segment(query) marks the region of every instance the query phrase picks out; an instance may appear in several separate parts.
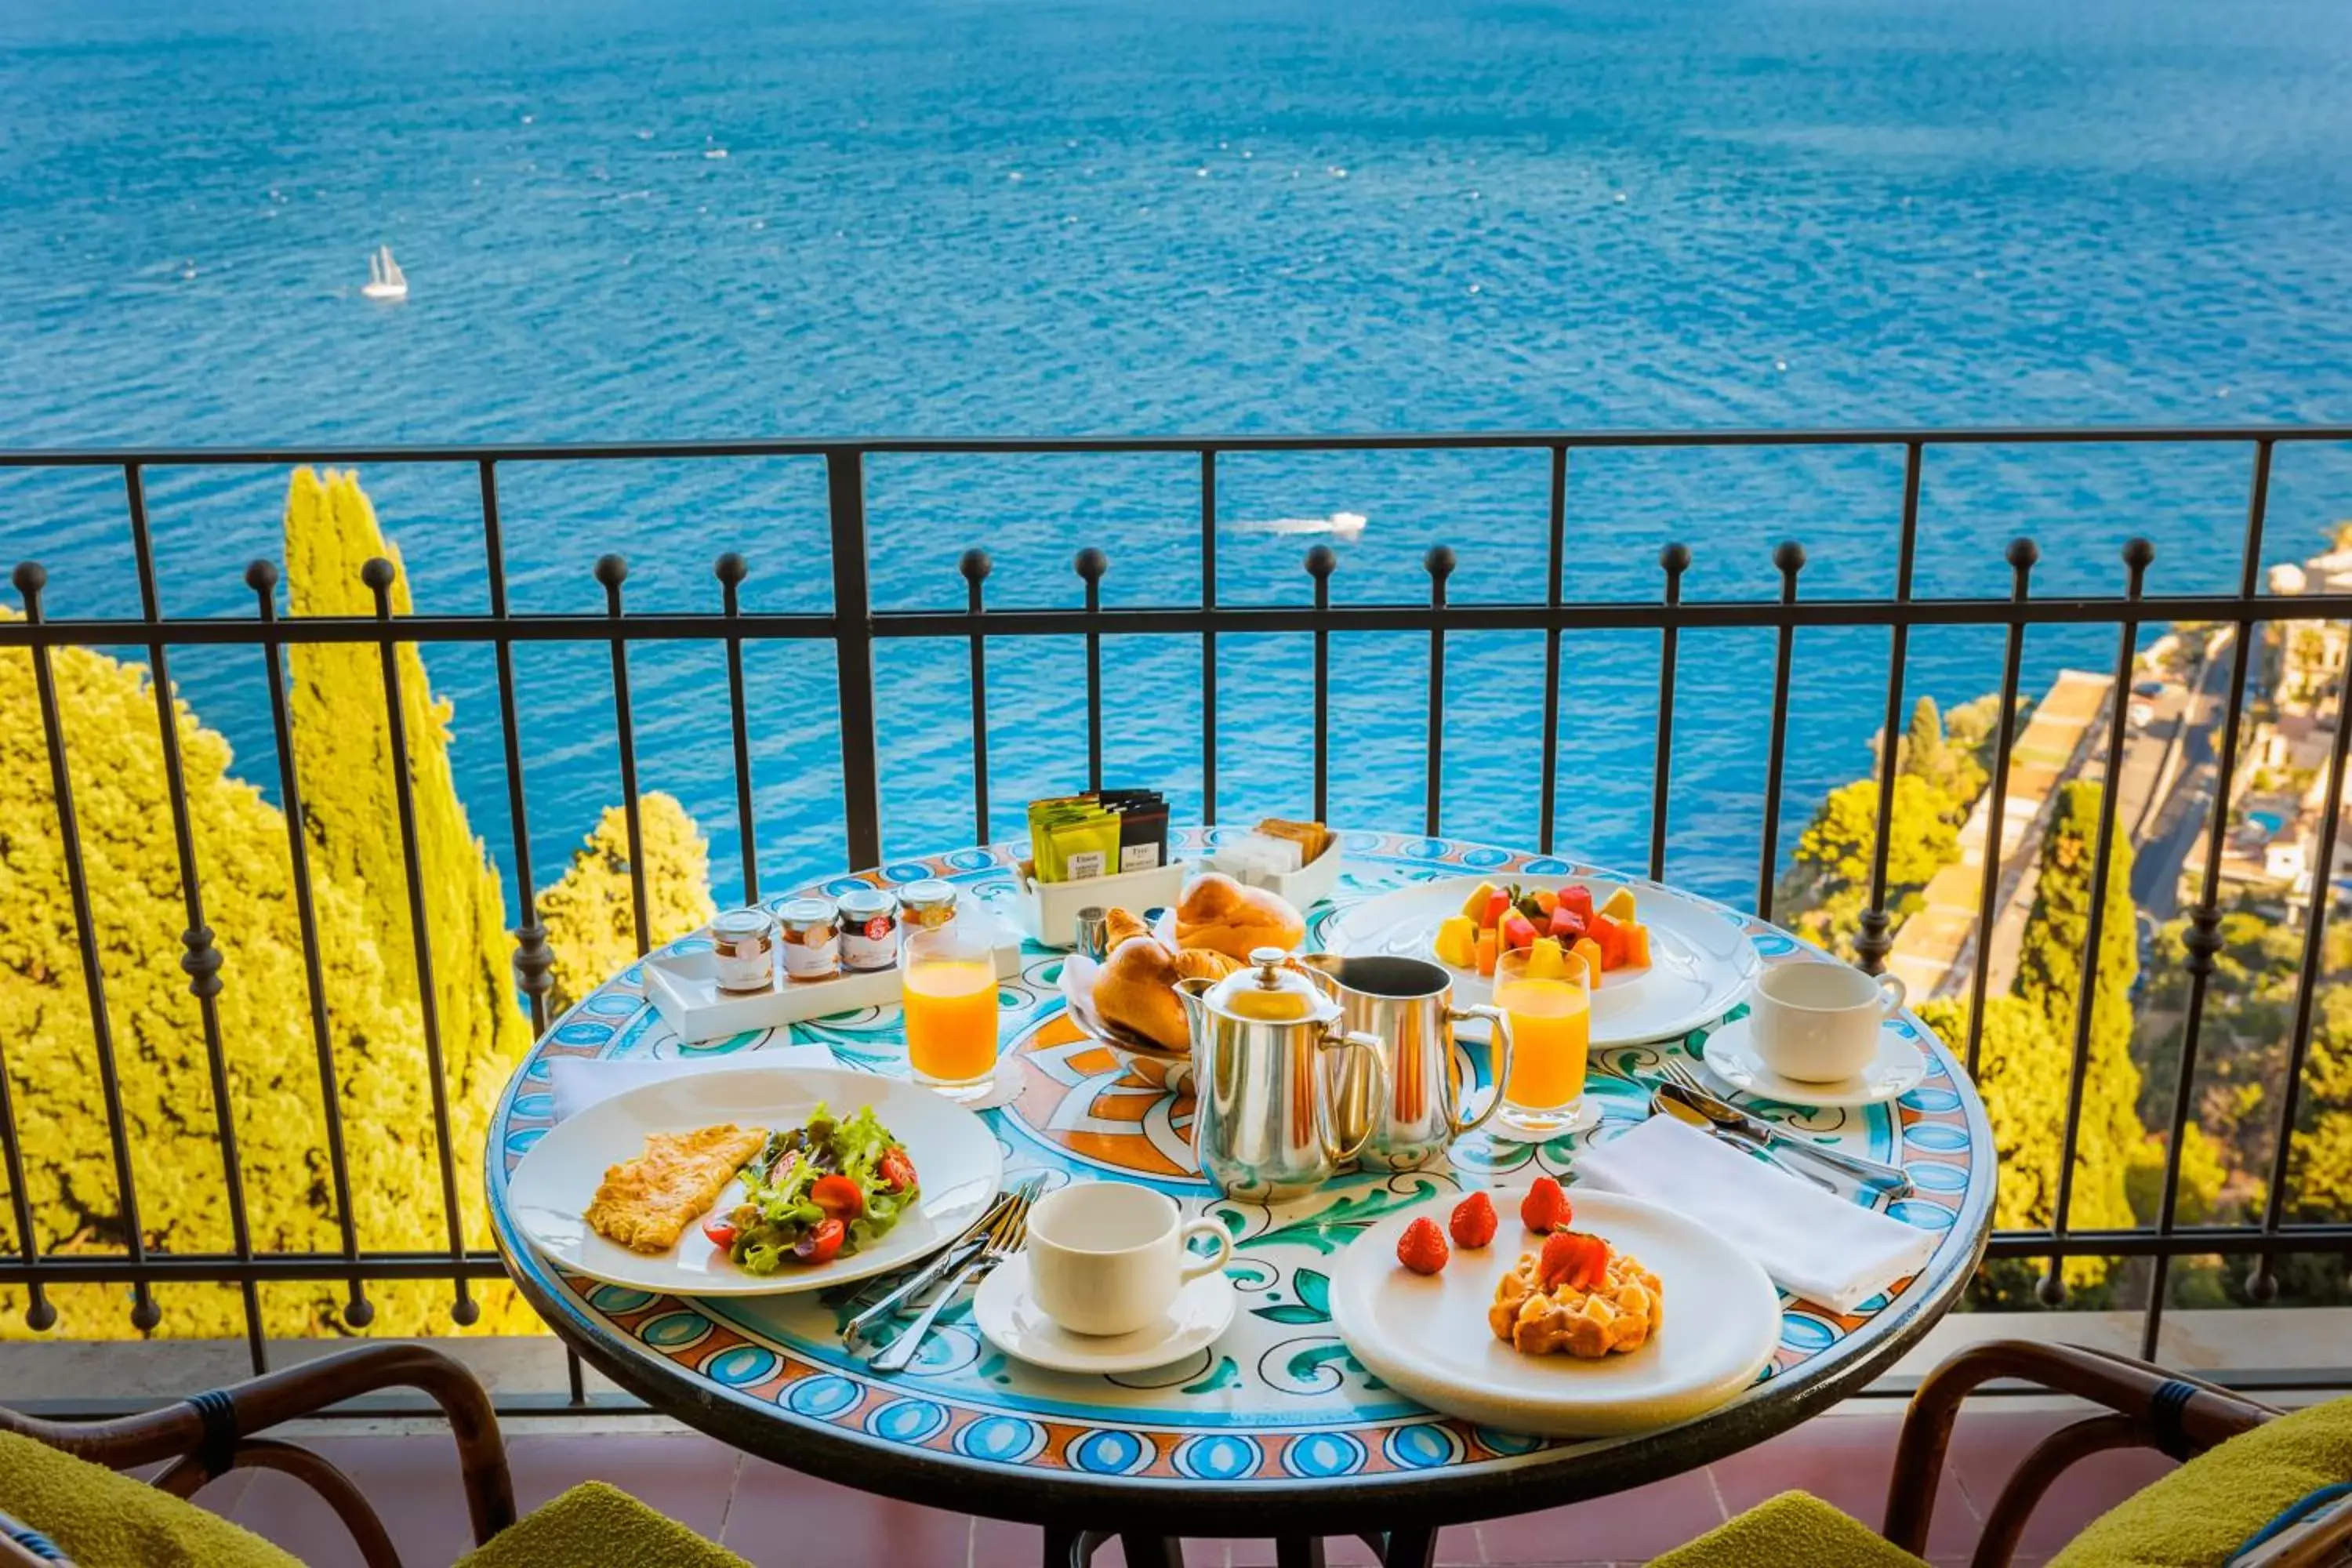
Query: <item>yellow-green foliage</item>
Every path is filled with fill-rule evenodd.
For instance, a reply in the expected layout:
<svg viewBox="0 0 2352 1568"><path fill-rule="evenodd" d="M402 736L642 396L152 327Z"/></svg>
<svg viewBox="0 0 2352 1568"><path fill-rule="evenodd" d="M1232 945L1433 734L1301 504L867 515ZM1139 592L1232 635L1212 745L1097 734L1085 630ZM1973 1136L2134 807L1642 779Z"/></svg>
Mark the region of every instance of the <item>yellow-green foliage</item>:
<svg viewBox="0 0 2352 1568"><path fill-rule="evenodd" d="M432 695L419 650L404 643L397 647L407 754L459 1187L468 1238L488 1242L478 1158L497 1096L530 1042L529 1027L515 1002L501 880L470 828L454 785L447 752L452 707ZM415 994L416 973L379 648L364 644L299 644L290 648L295 750L314 866L327 878L358 891L398 994ZM397 569L390 595L395 614L411 609L406 573L353 475L331 471L322 479L305 468L293 475L287 516L289 607L294 616L373 614L373 594L360 578L368 559L383 555ZM438 1177L431 1142L408 1122L392 1121L369 1146L370 1160L404 1191L431 1194L430 1207L439 1215ZM400 1041L420 1071L425 1039L418 1029ZM340 1005L347 994L331 976L330 1000Z"/></svg>
<svg viewBox="0 0 2352 1568"><path fill-rule="evenodd" d="M550 1012L559 1014L638 956L625 811L618 805L607 809L597 827L586 837L560 880L539 896L539 914L549 933L552 959ZM693 819L672 795L656 791L640 796L640 820L652 946L686 935L709 921L716 910L708 888L709 847Z"/></svg>
<svg viewBox="0 0 2352 1568"><path fill-rule="evenodd" d="M290 655L297 758L359 1242L371 1250L440 1250L446 1239L378 650L373 646L295 646ZM232 1236L198 1008L178 963L184 920L152 690L141 668L89 650L63 649L54 656L144 1234L152 1248L226 1251ZM225 960L219 1004L254 1245L261 1251L332 1251L340 1243L283 815L229 773L230 748L180 705L176 718L208 917ZM38 1242L44 1251L119 1252L125 1239L29 653L0 653L0 1038L16 1101ZM480 1163L489 1110L530 1039L512 986L501 884L457 802L446 752L452 709L433 697L416 648L397 648L460 1203L469 1242L487 1241ZM295 475L287 516L289 601L296 615L373 613L359 569L373 554L398 561L351 476ZM658 935L689 928L709 910L703 841L675 800L646 797L648 889ZM614 815L553 900L577 948L574 984L630 957L628 914L609 908ZM233 1288L184 1286L158 1291L163 1335L228 1336L243 1331ZM338 1281L266 1287L265 1328L273 1335L343 1331ZM450 1332L446 1281L371 1285L378 1334ZM53 1292L61 1333L80 1338L131 1335L126 1289L76 1286ZM505 1285L483 1285L478 1331L527 1332L537 1321ZM0 1290L0 1335L24 1335L24 1300Z"/></svg>

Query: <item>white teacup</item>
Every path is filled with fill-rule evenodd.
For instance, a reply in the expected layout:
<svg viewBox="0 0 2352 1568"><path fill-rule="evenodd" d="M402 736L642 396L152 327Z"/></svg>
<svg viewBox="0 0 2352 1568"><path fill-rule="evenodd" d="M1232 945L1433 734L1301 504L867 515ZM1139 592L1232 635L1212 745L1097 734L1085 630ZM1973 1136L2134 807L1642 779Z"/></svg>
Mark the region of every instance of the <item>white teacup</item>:
<svg viewBox="0 0 2352 1568"><path fill-rule="evenodd" d="M1184 1285L1223 1268L1230 1258L1231 1240L1222 1224L1207 1218L1184 1226L1176 1201L1149 1187L1116 1182L1093 1182L1065 1186L1038 1199L1030 1212L1026 1247L1032 1294L1039 1308L1060 1327L1073 1333L1112 1336L1144 1329L1165 1314ZM1213 1257L1192 1258L1184 1244L1196 1234L1216 1242Z"/></svg>
<svg viewBox="0 0 2352 1568"><path fill-rule="evenodd" d="M1767 967L1756 980L1751 996L1750 1029L1757 1056L1776 1074L1799 1082L1831 1083L1853 1079L1877 1056L1879 1026L1903 1006L1906 993L1902 980L1889 973L1874 978L1844 963L1800 962Z"/></svg>

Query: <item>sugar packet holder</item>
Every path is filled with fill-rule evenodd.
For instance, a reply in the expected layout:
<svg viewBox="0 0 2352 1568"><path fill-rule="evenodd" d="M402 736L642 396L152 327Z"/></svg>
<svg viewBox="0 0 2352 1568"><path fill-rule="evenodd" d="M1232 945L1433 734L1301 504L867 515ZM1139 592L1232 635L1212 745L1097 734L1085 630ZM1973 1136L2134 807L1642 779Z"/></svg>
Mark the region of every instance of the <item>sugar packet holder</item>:
<svg viewBox="0 0 2352 1568"><path fill-rule="evenodd" d="M1331 833L1320 856L1294 870L1275 870L1256 862L1242 845L1258 835L1246 833L1213 849L1205 859L1206 868L1226 874L1241 883L1275 893L1301 910L1333 897L1338 890L1341 858L1339 834Z"/></svg>
<svg viewBox="0 0 2352 1568"><path fill-rule="evenodd" d="M1024 863L1016 868L1013 912L1024 933L1045 947L1066 950L1078 946L1078 914L1082 909L1122 907L1138 911L1177 904L1191 869L1184 863L1175 862L1138 870L1070 881L1039 882L1032 864Z"/></svg>

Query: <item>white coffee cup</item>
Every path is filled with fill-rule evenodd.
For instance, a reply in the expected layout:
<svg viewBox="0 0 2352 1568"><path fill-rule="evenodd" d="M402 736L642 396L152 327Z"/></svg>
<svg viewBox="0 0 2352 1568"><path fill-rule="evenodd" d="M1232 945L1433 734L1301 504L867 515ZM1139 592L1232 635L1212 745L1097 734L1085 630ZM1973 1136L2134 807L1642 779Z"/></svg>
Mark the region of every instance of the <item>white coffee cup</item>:
<svg viewBox="0 0 2352 1568"><path fill-rule="evenodd" d="M1208 1218L1184 1225L1176 1201L1150 1188L1126 1183L1093 1182L1065 1186L1038 1199L1031 1209L1026 1247L1032 1294L1039 1308L1061 1328L1075 1333L1110 1337L1139 1331L1163 1317L1185 1284L1223 1268L1231 1255L1231 1240L1222 1224ZM1214 1240L1216 1250L1211 1257L1191 1257L1185 1243L1195 1235Z"/></svg>
<svg viewBox="0 0 2352 1568"><path fill-rule="evenodd" d="M1757 977L1750 998L1750 1028L1756 1055L1776 1074L1800 1082L1830 1083L1853 1079L1877 1056L1880 1024L1902 1008L1906 994L1903 981L1891 974L1872 977L1844 963L1801 962L1769 966Z"/></svg>

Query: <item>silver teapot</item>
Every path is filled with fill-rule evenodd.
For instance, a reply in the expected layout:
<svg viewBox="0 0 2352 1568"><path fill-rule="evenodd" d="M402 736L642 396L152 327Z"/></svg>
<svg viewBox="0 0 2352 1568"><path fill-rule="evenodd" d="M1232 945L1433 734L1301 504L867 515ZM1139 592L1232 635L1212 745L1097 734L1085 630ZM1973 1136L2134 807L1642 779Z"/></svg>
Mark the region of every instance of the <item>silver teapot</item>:
<svg viewBox="0 0 2352 1568"><path fill-rule="evenodd" d="M1347 1062L1339 1088L1339 1113L1352 1124L1369 1120L1372 1130L1359 1153L1364 1164L1393 1171L1411 1169L1442 1156L1455 1139L1484 1125L1501 1105L1514 1048L1507 1015L1492 1005L1454 1006L1451 973L1437 964L1411 957L1381 955L1349 957L1319 952L1298 958L1309 977L1339 1009L1341 1028L1375 1040L1384 1072L1373 1073ZM1475 1018L1488 1021L1493 1032L1493 1093L1476 1116L1462 1115L1466 1077L1454 1070L1454 1025Z"/></svg>
<svg viewBox="0 0 2352 1568"><path fill-rule="evenodd" d="M1254 950L1249 965L1218 980L1181 979L1175 987L1189 1021L1195 1102L1192 1139L1201 1172L1229 1197L1276 1201L1310 1191L1348 1165L1376 1130L1371 1112L1384 1097L1386 1076L1378 1038L1334 1027L1342 1012L1278 948ZM1341 1115L1341 1080L1373 1084L1374 1093L1355 1096L1356 1116Z"/></svg>

